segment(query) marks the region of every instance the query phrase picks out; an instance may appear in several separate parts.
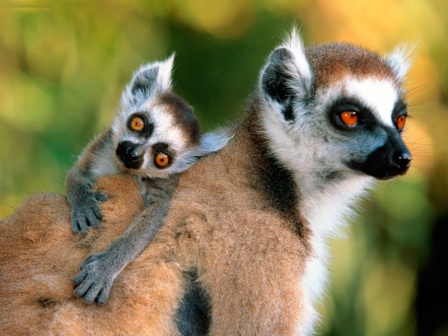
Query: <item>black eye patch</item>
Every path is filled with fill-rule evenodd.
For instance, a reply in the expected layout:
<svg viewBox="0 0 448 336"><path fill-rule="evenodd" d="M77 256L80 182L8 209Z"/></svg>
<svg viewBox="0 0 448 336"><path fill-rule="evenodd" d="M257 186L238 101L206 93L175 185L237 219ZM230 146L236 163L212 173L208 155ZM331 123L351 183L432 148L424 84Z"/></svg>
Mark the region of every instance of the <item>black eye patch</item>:
<svg viewBox="0 0 448 336"><path fill-rule="evenodd" d="M406 103L402 100L398 100L395 104L392 115L392 121L395 126L400 133L403 130L406 119L408 116Z"/></svg>
<svg viewBox="0 0 448 336"><path fill-rule="evenodd" d="M154 124L150 123L145 113L138 112L133 114L128 118L127 125L128 129L133 132L136 133L140 134L146 138L148 138L153 134L154 128Z"/></svg>
<svg viewBox="0 0 448 336"><path fill-rule="evenodd" d="M344 97L335 101L328 110L329 119L332 125L337 129L343 131L366 130L370 130L378 126L378 122L371 110L362 104L356 99ZM347 116L350 116L350 123L347 119Z"/></svg>
<svg viewBox="0 0 448 336"><path fill-rule="evenodd" d="M170 149L169 145L165 143L157 143L152 146L154 158L154 162L157 168L166 168L170 166L174 163L176 156L174 151ZM159 159L159 154L163 154L167 161L163 164L162 164L158 161Z"/></svg>

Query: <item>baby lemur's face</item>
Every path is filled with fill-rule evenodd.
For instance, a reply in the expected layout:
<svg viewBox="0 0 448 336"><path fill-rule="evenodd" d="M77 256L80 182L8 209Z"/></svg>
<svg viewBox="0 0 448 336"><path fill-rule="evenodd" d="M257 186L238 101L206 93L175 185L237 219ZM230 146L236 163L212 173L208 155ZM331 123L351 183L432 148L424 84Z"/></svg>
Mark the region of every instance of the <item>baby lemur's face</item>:
<svg viewBox="0 0 448 336"><path fill-rule="evenodd" d="M146 101L128 115L120 117L120 122L115 124L116 152L118 163L122 170L152 177L162 177L185 170L194 158L194 151L198 148L200 140L200 128L191 108L183 99L171 92L167 91L155 95Z"/></svg>
<svg viewBox="0 0 448 336"><path fill-rule="evenodd" d="M221 149L228 141L227 134L211 133L201 134L199 124L193 113L193 109L180 97L171 91L171 72L174 58L173 56L164 61L151 63L143 66L135 72L132 79L122 94L121 101L121 110L113 121L112 129L116 158L116 167L121 171L151 177L166 177L171 174L181 172L187 169L199 158Z"/></svg>

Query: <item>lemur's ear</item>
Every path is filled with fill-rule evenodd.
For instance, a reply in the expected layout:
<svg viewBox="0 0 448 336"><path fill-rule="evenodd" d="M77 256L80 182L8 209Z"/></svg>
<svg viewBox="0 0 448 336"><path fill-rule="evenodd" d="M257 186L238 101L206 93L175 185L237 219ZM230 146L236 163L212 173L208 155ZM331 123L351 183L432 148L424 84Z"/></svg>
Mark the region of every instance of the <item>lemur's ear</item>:
<svg viewBox="0 0 448 336"><path fill-rule="evenodd" d="M123 107L126 108L133 106L138 106L155 95L157 93L171 89L171 74L174 58L174 54L164 61L151 63L141 66L134 74L132 79L122 94L121 102Z"/></svg>
<svg viewBox="0 0 448 336"><path fill-rule="evenodd" d="M284 43L272 52L264 69L261 74L261 89L267 99L276 102L281 105L281 109L285 119L288 121L294 119L293 104L293 97L298 102L305 97L311 90L313 78L311 68L306 57L302 41L295 28Z"/></svg>
<svg viewBox="0 0 448 336"><path fill-rule="evenodd" d="M399 81L403 81L404 80L411 65L411 54L415 48L403 44L396 47L390 54L385 56L384 59L389 65L392 69L394 73Z"/></svg>

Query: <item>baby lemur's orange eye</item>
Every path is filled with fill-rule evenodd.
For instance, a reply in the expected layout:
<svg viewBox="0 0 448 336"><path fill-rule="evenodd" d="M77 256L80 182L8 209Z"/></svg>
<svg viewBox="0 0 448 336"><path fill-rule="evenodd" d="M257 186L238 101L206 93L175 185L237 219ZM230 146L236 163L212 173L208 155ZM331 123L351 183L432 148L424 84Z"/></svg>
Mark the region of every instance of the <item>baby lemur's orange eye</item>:
<svg viewBox="0 0 448 336"><path fill-rule="evenodd" d="M145 125L145 123L143 119L140 117L136 116L131 120L130 125L130 127L135 131L142 131Z"/></svg>
<svg viewBox="0 0 448 336"><path fill-rule="evenodd" d="M400 116L399 116L396 121L396 126L399 131L400 131L404 128L406 121L406 116L404 115Z"/></svg>
<svg viewBox="0 0 448 336"><path fill-rule="evenodd" d="M169 155L163 152L158 152L155 154L154 161L154 162L157 168L161 169L165 168L169 166L171 162L171 159Z"/></svg>
<svg viewBox="0 0 448 336"><path fill-rule="evenodd" d="M353 111L345 111L340 114L340 118L342 122L346 125L351 127L355 126L358 122L358 116L357 112Z"/></svg>

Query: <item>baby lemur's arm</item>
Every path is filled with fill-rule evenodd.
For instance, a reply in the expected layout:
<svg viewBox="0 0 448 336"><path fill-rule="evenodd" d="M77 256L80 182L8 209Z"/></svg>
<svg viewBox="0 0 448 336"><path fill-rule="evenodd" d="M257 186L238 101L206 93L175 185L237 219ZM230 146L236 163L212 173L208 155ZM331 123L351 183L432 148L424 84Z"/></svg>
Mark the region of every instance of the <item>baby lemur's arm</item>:
<svg viewBox="0 0 448 336"><path fill-rule="evenodd" d="M149 200L148 205L142 213L137 217L120 238L115 241L106 251L100 253L94 254L87 258L81 267L81 271L74 279L76 287L75 292L77 295L82 296L87 303L92 303L96 300L100 304L104 304L108 298L110 290L115 279L127 265L135 259L149 244L162 225L164 219L168 212L170 205L172 196L178 184L178 173L165 179L150 179L146 181L148 190Z"/></svg>
<svg viewBox="0 0 448 336"><path fill-rule="evenodd" d="M99 202L107 199L105 195L98 191L93 191L92 187L99 176L117 173L118 171L113 161L115 155L112 142L112 130L108 129L89 143L82 153L74 167L69 170L66 181L66 185L67 199L72 209L71 215L73 232L84 232L88 230L89 226L94 227L98 227L102 218L102 215Z"/></svg>

